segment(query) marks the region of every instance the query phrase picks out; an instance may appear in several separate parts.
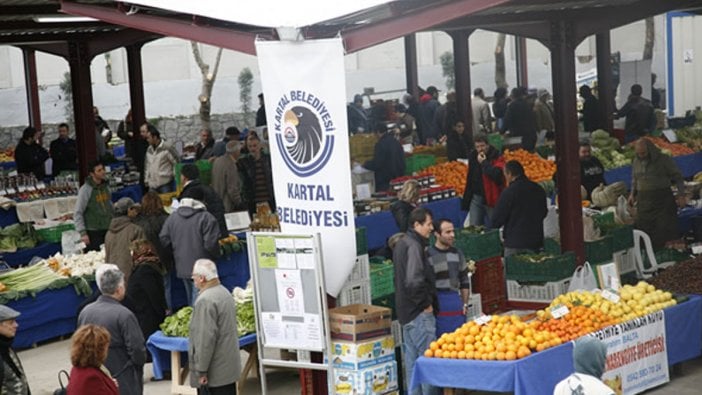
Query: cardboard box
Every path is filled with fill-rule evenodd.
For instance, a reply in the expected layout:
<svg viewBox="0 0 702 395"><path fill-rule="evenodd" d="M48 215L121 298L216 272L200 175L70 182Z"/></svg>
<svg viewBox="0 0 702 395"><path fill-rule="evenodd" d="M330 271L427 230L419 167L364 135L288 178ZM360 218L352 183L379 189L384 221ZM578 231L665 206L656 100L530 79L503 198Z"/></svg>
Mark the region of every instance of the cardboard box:
<svg viewBox="0 0 702 395"><path fill-rule="evenodd" d="M397 389L398 384L397 365L395 361L392 361L361 370L356 370L334 369L334 394L345 395L382 395Z"/></svg>
<svg viewBox="0 0 702 395"><path fill-rule="evenodd" d="M362 342L332 341L332 345L331 356L333 365L335 369L360 370L395 360L395 342L392 336L385 336L380 338L370 339Z"/></svg>
<svg viewBox="0 0 702 395"><path fill-rule="evenodd" d="M360 304L355 304L336 308L329 310L330 331L333 339L344 340L356 342L361 340L388 335L391 333L391 313L390 309L375 306Z"/></svg>

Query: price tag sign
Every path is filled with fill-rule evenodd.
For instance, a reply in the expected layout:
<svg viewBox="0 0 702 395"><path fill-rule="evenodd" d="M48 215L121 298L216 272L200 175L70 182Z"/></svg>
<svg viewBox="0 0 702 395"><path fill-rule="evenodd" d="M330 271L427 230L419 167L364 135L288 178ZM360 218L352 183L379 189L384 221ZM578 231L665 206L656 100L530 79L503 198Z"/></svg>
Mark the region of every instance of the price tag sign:
<svg viewBox="0 0 702 395"><path fill-rule="evenodd" d="M36 191L36 189L33 185L30 185L27 187L27 191L28 189L31 193L32 192Z"/></svg>
<svg viewBox="0 0 702 395"><path fill-rule="evenodd" d="M609 301L615 304L619 302L621 298L620 297L615 291L608 289L604 289L601 293L603 297L604 298Z"/></svg>
<svg viewBox="0 0 702 395"><path fill-rule="evenodd" d="M567 306L560 304L555 306L550 309L550 312L553 318L558 319L568 314L569 310Z"/></svg>
<svg viewBox="0 0 702 395"><path fill-rule="evenodd" d="M474 319L474 322L479 325L481 326L486 324L491 321L492 317L487 315L482 315Z"/></svg>
<svg viewBox="0 0 702 395"><path fill-rule="evenodd" d="M7 193L10 195L14 195L16 192L17 191L13 188L11 187L7 189Z"/></svg>
<svg viewBox="0 0 702 395"><path fill-rule="evenodd" d="M45 189L46 187L45 183L43 182L38 182L37 184L37 188L41 190L41 189Z"/></svg>
<svg viewBox="0 0 702 395"><path fill-rule="evenodd" d="M18 186L18 191L21 193L25 192L26 188L23 186Z"/></svg>

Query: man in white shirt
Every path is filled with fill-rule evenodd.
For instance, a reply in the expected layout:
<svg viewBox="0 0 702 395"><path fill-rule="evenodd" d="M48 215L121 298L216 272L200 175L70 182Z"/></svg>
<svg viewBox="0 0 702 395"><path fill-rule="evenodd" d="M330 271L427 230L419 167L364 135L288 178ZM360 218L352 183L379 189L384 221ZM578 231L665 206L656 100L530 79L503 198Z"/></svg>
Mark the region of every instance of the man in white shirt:
<svg viewBox="0 0 702 395"><path fill-rule="evenodd" d="M146 153L144 182L150 190L154 190L159 193L166 193L175 191L174 178L175 165L179 162L179 157L173 146L160 137L160 133L153 125L146 123L141 126L142 135L145 134L149 146Z"/></svg>

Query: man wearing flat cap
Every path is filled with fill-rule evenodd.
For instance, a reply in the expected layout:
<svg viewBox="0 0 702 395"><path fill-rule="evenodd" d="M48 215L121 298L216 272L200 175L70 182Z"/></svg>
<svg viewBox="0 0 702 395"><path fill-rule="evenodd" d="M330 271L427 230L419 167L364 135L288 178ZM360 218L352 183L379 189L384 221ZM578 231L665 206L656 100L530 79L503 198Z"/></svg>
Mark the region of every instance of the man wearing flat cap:
<svg viewBox="0 0 702 395"><path fill-rule="evenodd" d="M107 262L116 264L124 274L127 283L133 267L130 247L133 241L146 238L143 228L131 221L138 215L138 207L132 199L128 197L123 197L116 202L113 207L113 218L110 223L108 231L105 237L105 258Z"/></svg>
<svg viewBox="0 0 702 395"><path fill-rule="evenodd" d="M28 382L19 358L15 352L11 347L12 341L14 340L18 326L16 319L20 314L18 311L4 305L0 305L0 354L2 357L2 363L0 366L0 393L12 395L29 395L30 393Z"/></svg>

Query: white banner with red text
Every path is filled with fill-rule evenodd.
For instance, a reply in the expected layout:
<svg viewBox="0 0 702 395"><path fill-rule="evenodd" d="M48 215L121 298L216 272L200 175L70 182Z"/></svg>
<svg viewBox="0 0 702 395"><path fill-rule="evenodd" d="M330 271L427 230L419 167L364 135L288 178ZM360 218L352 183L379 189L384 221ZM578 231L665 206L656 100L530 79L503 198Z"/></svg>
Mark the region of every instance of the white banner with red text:
<svg viewBox="0 0 702 395"><path fill-rule="evenodd" d="M663 311L658 311L635 319L608 327L596 332L592 335L603 341L607 346L607 357L605 371L601 380L613 389L616 395L627 395L636 394L668 382L669 376L665 328L665 315Z"/></svg>
<svg viewBox="0 0 702 395"><path fill-rule="evenodd" d="M353 268L356 254L355 231L347 124L345 74L342 39L332 39L301 41L256 41L256 48L265 103L275 197L282 232L290 234L309 234L319 232L321 236L326 287L328 293L334 296L338 294Z"/></svg>

